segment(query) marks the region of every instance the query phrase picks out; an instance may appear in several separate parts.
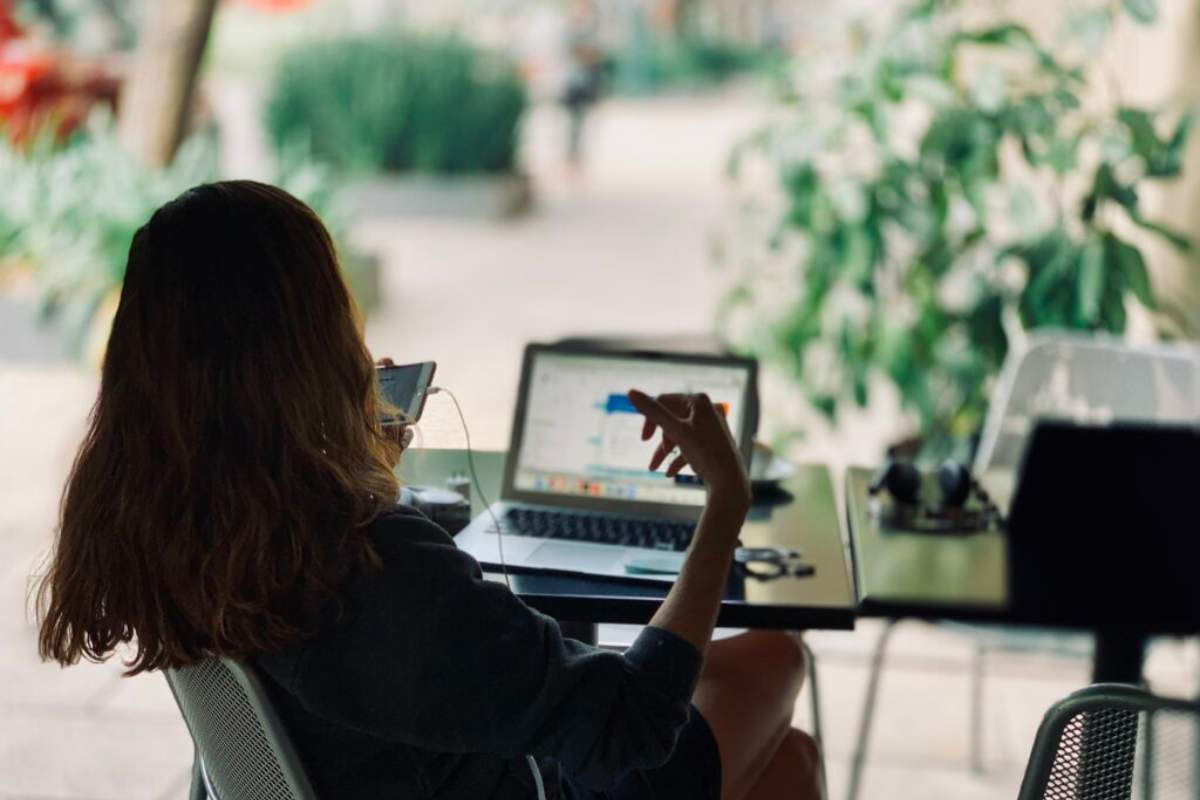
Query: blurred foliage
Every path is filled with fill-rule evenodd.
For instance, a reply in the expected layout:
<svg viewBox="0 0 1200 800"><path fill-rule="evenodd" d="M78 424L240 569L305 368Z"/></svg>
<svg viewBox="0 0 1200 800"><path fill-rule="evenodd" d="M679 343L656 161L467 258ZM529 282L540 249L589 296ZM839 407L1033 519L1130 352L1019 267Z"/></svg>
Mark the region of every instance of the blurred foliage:
<svg viewBox="0 0 1200 800"><path fill-rule="evenodd" d="M59 325L73 350L82 353L89 337L106 336L106 330L95 331L97 317L110 312L121 287L132 237L160 205L195 185L219 179L215 142L200 134L185 142L168 168L159 170L143 167L119 146L109 117L97 115L64 145L55 145L49 135L18 151L0 140L0 234L0 286L6 279L33 283L42 320ZM325 220L336 240L342 230L334 189L324 170L309 165L299 151L285 153L273 182L305 201ZM374 304L374 297L362 274L362 262L342 247L344 270L364 313Z"/></svg>
<svg viewBox="0 0 1200 800"><path fill-rule="evenodd" d="M15 0L12 6L17 20L24 24L46 31L58 42L81 46L86 50L94 49L99 38L109 45L123 50L131 47L136 40L137 32L135 20L137 4L122 0Z"/></svg>
<svg viewBox="0 0 1200 800"><path fill-rule="evenodd" d="M720 326L735 344L788 371L814 406L832 421L847 402L866 407L874 379L883 375L895 385L904 408L917 414L921 435L935 443L969 437L981 427L992 384L1015 332L1041 326L1122 333L1129 302L1154 310L1158 304L1140 247L1127 237L1138 227L1184 251L1191 247L1187 237L1145 217L1139 201L1146 184L1178 177L1193 117L1163 114L1114 103L1097 109L1086 64L1123 12L1142 25L1156 20L1155 0L1135 0L1078 10L1064 34L1076 44L1051 51L1018 23L969 28L956 13L957 2L909 2L895 18L853 31L858 47L844 70L823 89L810 71L796 70L785 119L760 131L736 149L729 165L736 180L746 182L754 167L774 177L779 205L763 204L761 191L744 208L740 234L725 243L742 272L720 313ZM1079 51L1069 64L1060 52Z"/></svg>
<svg viewBox="0 0 1200 800"><path fill-rule="evenodd" d="M778 66L782 58L779 52L765 47L756 47L729 42L698 31L689 31L676 38L654 32L642 19L637 18L626 43L610 60L611 81L616 92L623 94L642 95L668 90L702 87L721 83L739 74L769 70Z"/></svg>
<svg viewBox="0 0 1200 800"><path fill-rule="evenodd" d="M389 33L306 43L287 52L278 63L267 106L267 129L278 147L302 141L314 157L346 173L415 172L441 174L500 173L514 170L518 141L518 126L528 101L514 63L497 54L482 51L455 37Z"/></svg>

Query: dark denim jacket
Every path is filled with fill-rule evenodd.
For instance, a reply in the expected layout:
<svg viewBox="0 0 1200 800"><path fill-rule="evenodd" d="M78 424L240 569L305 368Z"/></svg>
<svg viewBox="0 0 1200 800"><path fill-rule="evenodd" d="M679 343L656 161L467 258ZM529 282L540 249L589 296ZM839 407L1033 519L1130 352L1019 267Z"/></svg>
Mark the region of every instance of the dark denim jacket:
<svg viewBox="0 0 1200 800"><path fill-rule="evenodd" d="M527 753L538 757L550 797L560 794L560 772L576 787L604 789L632 770L653 768L667 761L688 715L689 700L702 664L697 649L667 631L647 627L624 656L563 638L556 621L526 606L502 584L484 580L476 561L456 548L450 536L415 510L399 507L376 520L370 532L384 563L383 570L357 576L342 589L342 615L329 613L318 634L283 653L258 657L259 666L273 679L277 703L320 795L327 798L533 798Z"/></svg>

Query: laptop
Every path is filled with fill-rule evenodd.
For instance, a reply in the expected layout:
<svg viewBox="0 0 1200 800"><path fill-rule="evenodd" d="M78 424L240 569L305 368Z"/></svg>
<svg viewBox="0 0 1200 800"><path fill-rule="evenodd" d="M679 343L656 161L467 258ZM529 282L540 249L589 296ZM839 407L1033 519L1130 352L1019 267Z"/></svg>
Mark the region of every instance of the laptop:
<svg viewBox="0 0 1200 800"><path fill-rule="evenodd" d="M487 568L500 568L500 544L492 515L502 528L504 561L510 571L592 575L668 583L675 579L705 502L705 488L690 468L671 479L646 469L660 435L642 442L643 418L628 401L626 390L635 387L649 394L706 392L722 408L747 464L757 423L756 361L735 357L636 351L617 351L533 344L525 350L508 457L499 499L456 536L456 544Z"/></svg>

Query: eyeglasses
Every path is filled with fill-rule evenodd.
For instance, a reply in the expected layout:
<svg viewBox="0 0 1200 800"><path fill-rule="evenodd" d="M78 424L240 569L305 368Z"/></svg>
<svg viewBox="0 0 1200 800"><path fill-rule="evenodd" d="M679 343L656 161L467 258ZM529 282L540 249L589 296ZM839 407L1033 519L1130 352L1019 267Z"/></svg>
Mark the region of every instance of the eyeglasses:
<svg viewBox="0 0 1200 800"><path fill-rule="evenodd" d="M768 581L787 576L803 577L815 574L815 568L812 564L801 561L801 552L792 548L769 547L740 547L735 550L734 568L740 576L762 581Z"/></svg>

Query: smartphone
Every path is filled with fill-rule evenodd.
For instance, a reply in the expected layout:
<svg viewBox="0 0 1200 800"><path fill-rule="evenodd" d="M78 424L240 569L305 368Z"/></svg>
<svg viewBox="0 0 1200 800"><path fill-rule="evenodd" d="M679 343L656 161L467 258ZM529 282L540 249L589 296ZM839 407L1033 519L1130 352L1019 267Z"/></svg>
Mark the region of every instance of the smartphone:
<svg viewBox="0 0 1200 800"><path fill-rule="evenodd" d="M377 368L377 374L381 396L400 412L399 417L385 413L381 416L384 424L401 423L412 423L419 420L424 408L428 393L436 368L435 362L430 361L404 365L381 367Z"/></svg>

